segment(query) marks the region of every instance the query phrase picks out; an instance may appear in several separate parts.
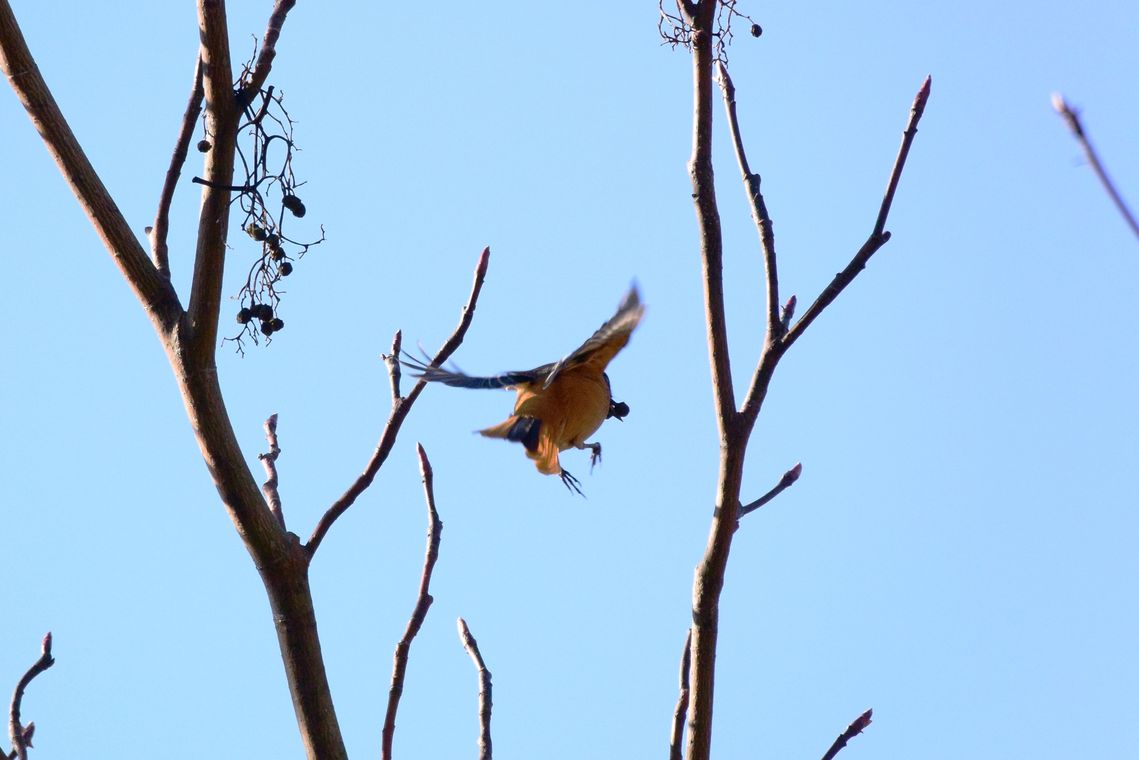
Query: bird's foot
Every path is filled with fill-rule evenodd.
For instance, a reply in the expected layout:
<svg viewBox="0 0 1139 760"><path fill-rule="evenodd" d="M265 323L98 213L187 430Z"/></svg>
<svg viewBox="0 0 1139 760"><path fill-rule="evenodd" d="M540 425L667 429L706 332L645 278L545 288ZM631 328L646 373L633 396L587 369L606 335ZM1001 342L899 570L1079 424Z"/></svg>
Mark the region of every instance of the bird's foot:
<svg viewBox="0 0 1139 760"><path fill-rule="evenodd" d="M590 462L591 466L590 471L592 472L595 465L601 461L602 450L600 443L586 443L583 447L591 449L591 455Z"/></svg>
<svg viewBox="0 0 1139 760"><path fill-rule="evenodd" d="M560 475L561 480L568 490L575 492L584 498L584 494L580 487L580 481L574 476L566 470L562 469Z"/></svg>

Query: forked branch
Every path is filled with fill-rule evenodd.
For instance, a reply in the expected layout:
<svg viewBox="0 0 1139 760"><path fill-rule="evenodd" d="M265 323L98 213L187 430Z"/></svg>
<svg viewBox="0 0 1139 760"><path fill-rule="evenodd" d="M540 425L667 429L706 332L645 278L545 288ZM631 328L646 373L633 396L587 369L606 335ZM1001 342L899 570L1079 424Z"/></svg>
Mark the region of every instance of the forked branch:
<svg viewBox="0 0 1139 760"><path fill-rule="evenodd" d="M320 519L305 547L312 557L333 524L372 483L391 450L402 423L427 383L426 379L420 379L407 396L395 398L388 420L381 434L379 442L364 471L340 498L336 500ZM458 326L431 361L431 366L439 366L459 347L470 325L487 271L490 247L483 250L476 267L472 289ZM398 381L394 375L392 381L393 389L398 390Z"/></svg>
<svg viewBox="0 0 1139 760"><path fill-rule="evenodd" d="M433 488L433 470L421 444L416 444L424 487L428 513L427 548L416 603L404 633L395 650L391 683L385 719L382 732L382 760L391 760L397 710L402 695L411 644L421 628L433 600L429 592L431 578L438 556L443 525L436 509Z"/></svg>

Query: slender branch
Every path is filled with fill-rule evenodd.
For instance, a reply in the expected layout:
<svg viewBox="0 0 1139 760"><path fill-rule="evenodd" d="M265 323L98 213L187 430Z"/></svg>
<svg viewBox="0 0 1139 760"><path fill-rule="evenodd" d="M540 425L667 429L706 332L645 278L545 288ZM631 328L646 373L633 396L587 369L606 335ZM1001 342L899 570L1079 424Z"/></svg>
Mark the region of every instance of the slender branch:
<svg viewBox="0 0 1139 760"><path fill-rule="evenodd" d="M416 444L428 513L427 548L416 603L404 633L395 650L392 676L385 720L382 733L382 760L391 760L396 716L399 702L402 695L411 644L421 628L433 600L429 590L432 573L438 557L443 525L436 509L433 488L433 472L422 444Z"/></svg>
<svg viewBox="0 0 1139 760"><path fill-rule="evenodd" d="M1111 180L1096 151L1086 133L1077 111L1070 107L1061 94L1057 93L1053 95L1052 103L1055 109L1068 125L1079 143L1094 171L1115 205L1135 235L1139 238L1139 222Z"/></svg>
<svg viewBox="0 0 1139 760"><path fill-rule="evenodd" d="M746 505L741 506L739 512L740 518L764 506L797 481L800 476L802 471L802 467L801 463L797 463L794 467L784 473L779 482L770 490L758 499Z"/></svg>
<svg viewBox="0 0 1139 760"><path fill-rule="evenodd" d="M917 132L917 125L921 118L931 90L931 77L927 76L914 99L910 115L873 231L845 269L834 278L782 340L784 350L794 343L827 306L846 288L865 267L871 256L889 240L891 234L884 229L890 209L910 147Z"/></svg>
<svg viewBox="0 0 1139 760"><path fill-rule="evenodd" d="M705 0L694 7L686 1L680 6L686 22L693 26L694 106L693 151L688 165L700 235L706 318L715 406L722 444L733 419L735 408L726 325L723 287L722 234L715 192L712 158L712 99L713 25L718 1Z"/></svg>
<svg viewBox="0 0 1139 760"><path fill-rule="evenodd" d="M723 61L717 61L717 68L727 114L729 130L749 201L752 218L758 232L764 261L767 302L767 342L771 343L779 339L786 330L780 317L780 303L777 264L773 227L761 190L761 176L752 172L748 163L738 124L734 85Z"/></svg>
<svg viewBox="0 0 1139 760"><path fill-rule="evenodd" d="M692 633L690 628L686 636L679 672L679 693L674 713L670 739L670 760L681 760L683 756L684 727L688 709L689 699L689 676L691 657L691 643Z"/></svg>
<svg viewBox="0 0 1139 760"><path fill-rule="evenodd" d="M276 0L268 22L255 65L246 83L242 89L242 98L246 102L261 89L267 79L276 55L276 47L283 25L288 14L296 4L296 0Z"/></svg>
<svg viewBox="0 0 1139 760"><path fill-rule="evenodd" d="M206 107L206 128L213 145L206 155L204 172L207 183L202 192L195 260L188 312L191 328L190 349L197 359L211 366L217 342L217 333L228 231L231 191L227 188L232 184L238 117L240 113L233 90L233 80L225 5L224 0L197 0L200 31L200 56L203 66L203 82Z"/></svg>
<svg viewBox="0 0 1139 760"><path fill-rule="evenodd" d="M153 262L159 273L168 278L170 277L168 246L169 216L172 201L182 169L185 163L196 123L201 111L204 97L202 60L200 56L196 59L193 85L161 193L154 223L149 232Z"/></svg>
<svg viewBox="0 0 1139 760"><path fill-rule="evenodd" d="M269 448L268 453L260 454L258 457L262 463L266 473L267 479L261 487L270 511L279 523L283 531L286 527L278 486L278 477L276 462L281 452L276 431L278 416L275 412L263 423Z"/></svg>
<svg viewBox="0 0 1139 760"><path fill-rule="evenodd" d="M83 151L42 76L28 47L7 0L0 0L0 66L75 196L117 265L159 329L167 334L181 318L182 309L172 285L155 267Z"/></svg>
<svg viewBox="0 0 1139 760"><path fill-rule="evenodd" d="M478 743L480 760L492 760L492 746L490 730L490 726L492 703L492 690L491 673L486 667L476 641L471 634L465 621L460 617L457 622L459 636L465 649L471 658L478 672L479 682L479 693L478 708L480 728Z"/></svg>
<svg viewBox="0 0 1139 760"><path fill-rule="evenodd" d="M52 635L49 631L43 638L40 657L21 677L13 693L9 711L9 734L13 749L8 757L27 760L27 748L32 747L32 738L35 728L33 721L25 726L21 723L20 714L22 700L25 690L34 678L54 665L55 661L51 653L52 643Z"/></svg>
<svg viewBox="0 0 1139 760"><path fill-rule="evenodd" d="M872 709L868 709L850 724L844 732L837 737L835 741L823 756L821 760L832 760L847 744L849 740L858 735L869 726L872 721Z"/></svg>
<svg viewBox="0 0 1139 760"><path fill-rule="evenodd" d="M420 379L407 396L395 399L387 422L381 434L379 442L364 471L336 502L321 517L307 543L306 548L310 556L314 555L317 549L334 522L342 515L371 484L389 454L401 426L412 406L426 385L426 379ZM487 271L490 250L488 246L482 251L476 268L471 292L457 327L432 360L430 367L439 366L459 347L470 325Z"/></svg>

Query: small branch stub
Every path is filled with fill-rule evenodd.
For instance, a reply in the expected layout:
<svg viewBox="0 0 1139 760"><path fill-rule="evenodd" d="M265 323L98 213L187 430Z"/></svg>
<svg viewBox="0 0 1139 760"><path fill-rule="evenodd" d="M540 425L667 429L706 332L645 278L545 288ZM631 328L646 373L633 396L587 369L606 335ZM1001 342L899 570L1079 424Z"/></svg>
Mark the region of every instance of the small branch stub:
<svg viewBox="0 0 1139 760"><path fill-rule="evenodd" d="M831 760L846 746L850 739L858 735L870 725L872 721L872 709L868 709L853 722L846 729L835 741L824 755L821 760Z"/></svg>
<svg viewBox="0 0 1139 760"><path fill-rule="evenodd" d="M785 472L779 482L770 490L758 499L746 505L741 506L739 513L740 518L760 508L771 501L777 496L797 481L802 472L802 464L798 463L786 472Z"/></svg>
<svg viewBox="0 0 1139 760"><path fill-rule="evenodd" d="M278 415L274 413L265 421L264 428L269 448L267 453L259 454L259 458L263 465L267 478L261 487L271 512L283 530L285 529L285 523L278 485L278 477L276 462L281 452L276 432Z"/></svg>

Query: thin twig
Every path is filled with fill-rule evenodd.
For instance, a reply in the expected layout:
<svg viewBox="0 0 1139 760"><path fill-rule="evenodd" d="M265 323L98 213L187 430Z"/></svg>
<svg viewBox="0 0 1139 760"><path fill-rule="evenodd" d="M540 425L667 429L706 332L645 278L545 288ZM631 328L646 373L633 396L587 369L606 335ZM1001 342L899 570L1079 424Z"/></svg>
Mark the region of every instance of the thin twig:
<svg viewBox="0 0 1139 760"><path fill-rule="evenodd" d="M1070 107L1061 94L1055 93L1052 100L1054 108L1066 122L1080 144L1095 173L1134 234L1139 238L1139 222L1123 198L1110 178L1097 153L1086 133L1077 111Z"/></svg>
<svg viewBox="0 0 1139 760"><path fill-rule="evenodd" d="M428 382L421 378L408 395L395 401L376 448L364 471L337 501L326 511L317 524L306 545L306 549L312 557L333 524L371 484L389 454L401 426L412 406ZM489 247L483 250L476 268L471 293L457 327L432 360L431 366L438 366L449 357L460 345L472 320L477 302L487 271L490 251Z"/></svg>
<svg viewBox="0 0 1139 760"><path fill-rule="evenodd" d="M739 513L740 518L764 506L797 481L802 471L802 467L801 463L797 463L794 467L785 472L779 482L770 490L758 499L746 505L741 506Z"/></svg>
<svg viewBox="0 0 1139 760"><path fill-rule="evenodd" d="M823 756L821 760L832 760L847 744L849 740L858 735L870 725L872 716L872 709L868 709L853 722L846 729L835 741Z"/></svg>
<svg viewBox="0 0 1139 760"><path fill-rule="evenodd" d="M479 752L479 760L492 760L492 747L490 729L490 725L492 705L492 690L491 673L486 667L476 641L471 634L465 621L460 617L457 622L459 636L462 643L472 660L478 672L479 682L479 694L478 707L480 730L478 742Z"/></svg>
<svg viewBox="0 0 1139 760"><path fill-rule="evenodd" d="M52 635L49 631L43 638L40 657L24 674L19 681L12 696L9 712L9 735L14 750L8 756L20 760L27 760L27 748L32 747L32 738L35 729L34 722L29 722L25 727L21 722L20 717L21 703L25 690L34 678L54 665L55 661L51 653L52 643Z"/></svg>
<svg viewBox="0 0 1139 760"><path fill-rule="evenodd" d="M276 0L268 22L260 48L257 60L247 82L243 88L242 97L247 100L257 93L264 84L269 74L274 59L276 55L276 45L279 39L282 28L288 13L295 6L296 0Z"/></svg>
<svg viewBox="0 0 1139 760"><path fill-rule="evenodd" d="M917 131L917 125L921 118L931 90L931 77L927 76L914 99L910 115L873 231L845 269L838 274L786 335L782 342L784 350L794 343L827 306L846 288L865 267L871 256L889 240L890 234L884 229L893 199L909 151Z"/></svg>
<svg viewBox="0 0 1139 760"><path fill-rule="evenodd" d="M159 273L169 278L170 274L168 248L169 214L175 190L188 154L189 146L201 110L204 97L202 60L199 54L196 60L193 84L169 166L162 189L154 223L149 233L152 253L152 259Z"/></svg>
<svg viewBox="0 0 1139 760"><path fill-rule="evenodd" d="M689 675L691 659L691 628L689 628L686 637L679 672L679 688L678 697L674 713L670 739L670 760L682 760L683 752L684 727L687 715L689 699Z"/></svg>
<svg viewBox="0 0 1139 760"><path fill-rule="evenodd" d="M761 176L752 172L748 163L738 124L734 85L723 61L717 61L717 69L724 100L730 134L750 205L752 218L758 232L764 261L767 299L767 324L768 342L777 341L786 330L780 317L780 303L777 264L773 227L761 190Z"/></svg>
<svg viewBox="0 0 1139 760"><path fill-rule="evenodd" d="M433 471L422 445L416 443L428 512L427 546L416 604L403 635L395 649L393 670L385 720L382 733L382 760L391 760L396 715L404 684L411 644L423 624L433 599L429 592L431 578L438 556L443 526L436 509L433 488Z"/></svg>
<svg viewBox="0 0 1139 760"><path fill-rule="evenodd" d="M264 428L269 447L269 451L258 456L262 463L266 473L267 479L262 486L262 491L265 496L270 511L276 518L283 531L286 526L278 486L278 475L276 465L276 461L281 453L276 432L278 416L275 412L264 422Z"/></svg>

